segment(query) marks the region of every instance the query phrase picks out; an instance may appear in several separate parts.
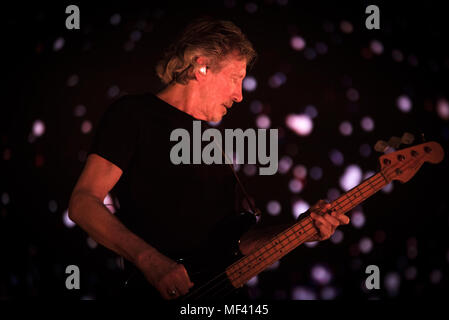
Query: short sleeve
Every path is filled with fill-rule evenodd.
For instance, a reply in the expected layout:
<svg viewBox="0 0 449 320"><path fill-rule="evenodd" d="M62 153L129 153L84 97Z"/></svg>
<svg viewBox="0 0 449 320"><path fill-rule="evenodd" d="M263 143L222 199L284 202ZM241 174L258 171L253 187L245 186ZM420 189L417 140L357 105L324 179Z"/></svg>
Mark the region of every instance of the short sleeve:
<svg viewBox="0 0 449 320"><path fill-rule="evenodd" d="M108 107L97 126L89 152L89 154L94 153L104 158L117 166L125 172L132 158L136 151L137 143L139 136L140 127L139 122L139 117L137 116L138 108L136 101L132 98L126 96L119 99Z"/></svg>

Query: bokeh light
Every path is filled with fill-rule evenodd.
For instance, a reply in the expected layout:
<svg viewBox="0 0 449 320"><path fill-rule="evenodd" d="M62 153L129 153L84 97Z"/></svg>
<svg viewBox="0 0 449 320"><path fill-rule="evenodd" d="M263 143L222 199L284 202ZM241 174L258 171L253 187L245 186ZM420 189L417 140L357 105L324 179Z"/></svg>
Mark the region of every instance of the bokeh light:
<svg viewBox="0 0 449 320"><path fill-rule="evenodd" d="M68 213L68 209L66 210L65 210L62 216L63 224L68 228L72 228L76 225L69 217Z"/></svg>
<svg viewBox="0 0 449 320"><path fill-rule="evenodd" d="M306 178L307 172L307 168L303 165L296 165L293 170L293 174L295 177L296 178L302 180Z"/></svg>
<svg viewBox="0 0 449 320"><path fill-rule="evenodd" d="M331 237L330 240L332 243L337 244L342 242L344 238L344 234L342 230L337 229Z"/></svg>
<svg viewBox="0 0 449 320"><path fill-rule="evenodd" d="M381 55L382 54L384 49L383 45L380 41L376 40L372 40L370 43L370 48L373 53L377 55Z"/></svg>
<svg viewBox="0 0 449 320"><path fill-rule="evenodd" d="M305 48L306 44L305 40L302 37L298 36L293 36L290 41L290 44L293 49L299 51L303 50Z"/></svg>
<svg viewBox="0 0 449 320"><path fill-rule="evenodd" d="M353 130L351 123L349 121L345 121L340 124L339 129L340 133L344 136L348 136L352 134L352 130Z"/></svg>
<svg viewBox="0 0 449 320"><path fill-rule="evenodd" d="M263 111L263 107L262 103L258 100L253 100L250 105L250 109L252 113L257 114Z"/></svg>
<svg viewBox="0 0 449 320"><path fill-rule="evenodd" d="M64 46L65 42L64 38L60 37L56 39L53 45L53 50L56 51L60 51Z"/></svg>
<svg viewBox="0 0 449 320"><path fill-rule="evenodd" d="M353 27L352 23L348 21L344 20L340 22L340 28L343 33L348 34L352 33L354 28Z"/></svg>
<svg viewBox="0 0 449 320"><path fill-rule="evenodd" d="M407 113L411 111L412 107L412 102L409 97L405 95L402 95L398 97L397 102L397 106L401 112Z"/></svg>
<svg viewBox="0 0 449 320"><path fill-rule="evenodd" d="M384 284L390 296L396 296L398 293L400 288L401 282L400 275L395 272L388 272L385 277Z"/></svg>
<svg viewBox="0 0 449 320"><path fill-rule="evenodd" d="M323 172L322 168L315 166L310 169L310 177L314 180L320 180L323 176Z"/></svg>
<svg viewBox="0 0 449 320"><path fill-rule="evenodd" d="M279 215L281 211L281 205L278 201L274 200L270 201L269 201L267 205L267 211L270 215L275 216Z"/></svg>
<svg viewBox="0 0 449 320"><path fill-rule="evenodd" d="M314 118L318 116L318 111L316 107L312 105L307 105L309 106L306 106L305 110L305 114L309 116L309 117L313 119Z"/></svg>
<svg viewBox="0 0 449 320"><path fill-rule="evenodd" d="M318 264L318 265L313 266L311 270L311 276L314 281L321 285L327 285L332 279L332 275L329 269L329 268L326 267L322 265Z"/></svg>
<svg viewBox="0 0 449 320"><path fill-rule="evenodd" d="M78 117L82 117L86 114L86 110L87 111L85 106L83 105L77 105L74 109L74 116Z"/></svg>
<svg viewBox="0 0 449 320"><path fill-rule="evenodd" d="M287 78L285 74L281 72L278 72L271 76L268 82L269 86L272 88L278 88L284 84L286 83Z"/></svg>
<svg viewBox="0 0 449 320"><path fill-rule="evenodd" d="M281 174L284 174L288 172L292 166L293 165L293 161L291 157L287 156L283 156L279 161L278 170Z"/></svg>
<svg viewBox="0 0 449 320"><path fill-rule="evenodd" d="M363 117L360 123L363 130L369 132L373 131L375 126L374 121L371 117L367 116L365 117Z"/></svg>
<svg viewBox="0 0 449 320"><path fill-rule="evenodd" d="M307 115L303 114L297 115L293 114L289 114L286 119L286 123L287 127L294 131L297 134L301 136L305 136L310 135L313 129L313 122L311 118Z"/></svg>
<svg viewBox="0 0 449 320"><path fill-rule="evenodd" d="M252 76L246 76L243 81L243 89L246 91L251 92L255 91L257 87L257 83L256 79Z"/></svg>
<svg viewBox="0 0 449 320"><path fill-rule="evenodd" d="M440 118L444 120L449 120L449 104L447 100L445 99L439 99L436 107L437 113Z"/></svg>
<svg viewBox="0 0 449 320"><path fill-rule="evenodd" d="M371 239L367 237L365 237L360 240L359 245L360 252L364 253L365 254L369 253L372 249L373 247L373 243Z"/></svg>
<svg viewBox="0 0 449 320"><path fill-rule="evenodd" d="M317 298L316 293L310 289L306 287L300 286L294 288L291 295L293 300L316 300Z"/></svg>
<svg viewBox="0 0 449 320"><path fill-rule="evenodd" d="M345 171L341 177L339 183L340 181L340 186L344 191L348 191L356 186L361 182L362 178L362 171L358 165L350 165L346 167Z"/></svg>
<svg viewBox="0 0 449 320"><path fill-rule="evenodd" d="M310 205L305 201L301 199L293 203L292 210L293 208L293 217L296 219L303 213L307 211L310 207Z"/></svg>
<svg viewBox="0 0 449 320"><path fill-rule="evenodd" d="M289 183L289 188L291 192L296 194L301 192L302 191L304 186L302 182L301 181L296 179L291 179Z"/></svg>
<svg viewBox="0 0 449 320"><path fill-rule="evenodd" d="M359 93L356 89L352 88L349 88L347 91L346 95L348 99L349 100L353 102L354 102L358 101L360 96L359 97Z"/></svg>
<svg viewBox="0 0 449 320"><path fill-rule="evenodd" d="M341 166L344 162L344 157L342 152L336 149L332 149L329 153L329 157L332 163L337 166Z"/></svg>
<svg viewBox="0 0 449 320"><path fill-rule="evenodd" d="M270 119L267 115L263 114L259 115L258 115L256 119L256 123L257 127L262 129L266 129L270 128L271 124L271 120Z"/></svg>
<svg viewBox="0 0 449 320"><path fill-rule="evenodd" d="M358 229L362 228L365 224L365 217L362 211L358 210L354 210L350 218L351 222L354 227Z"/></svg>
<svg viewBox="0 0 449 320"><path fill-rule="evenodd" d="M116 26L120 24L121 20L121 15L119 14L114 14L110 17L110 21L111 25L112 25Z"/></svg>
<svg viewBox="0 0 449 320"><path fill-rule="evenodd" d="M32 132L35 137L39 137L43 135L45 132L45 125L43 121L41 120L35 120L33 124L32 131Z"/></svg>

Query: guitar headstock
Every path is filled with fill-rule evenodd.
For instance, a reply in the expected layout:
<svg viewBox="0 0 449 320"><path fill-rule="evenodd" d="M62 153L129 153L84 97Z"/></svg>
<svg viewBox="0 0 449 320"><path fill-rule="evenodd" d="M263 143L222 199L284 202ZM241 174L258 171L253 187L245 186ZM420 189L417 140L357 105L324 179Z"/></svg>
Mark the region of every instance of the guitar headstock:
<svg viewBox="0 0 449 320"><path fill-rule="evenodd" d="M394 152L381 156L379 159L381 167L381 172L385 178L389 182L393 180L398 180L403 183L404 183L411 179L425 162L438 163L442 161L444 157L444 151L440 144L436 142L428 142L410 147Z"/></svg>

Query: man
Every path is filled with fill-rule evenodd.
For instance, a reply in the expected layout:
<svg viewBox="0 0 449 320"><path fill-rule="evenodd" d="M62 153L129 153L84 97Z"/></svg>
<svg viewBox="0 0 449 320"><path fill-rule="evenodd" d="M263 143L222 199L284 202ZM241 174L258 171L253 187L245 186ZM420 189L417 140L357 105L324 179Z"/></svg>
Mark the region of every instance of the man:
<svg viewBox="0 0 449 320"><path fill-rule="evenodd" d="M219 121L235 103L242 101L242 82L246 74L247 66L252 64L256 55L251 44L237 27L231 22L202 19L191 24L168 50L156 69L158 75L167 87L156 95L148 94L122 97L108 109L99 125L88 159L71 197L69 207L69 216L95 240L132 263L164 299L175 299L188 293L193 284L184 264L174 261L176 257L206 248L210 238L216 235L215 228L225 218L235 214L235 181L228 165L173 165L169 160L170 132L177 128L191 128L193 120ZM311 214L319 235L311 240L323 240L330 237L338 225L349 223L349 217L334 213L321 215ZM260 232L257 227L242 235L240 243L241 254L247 254L282 229L277 228ZM120 213L118 217L112 215L103 204L103 199L114 187L120 203Z"/></svg>

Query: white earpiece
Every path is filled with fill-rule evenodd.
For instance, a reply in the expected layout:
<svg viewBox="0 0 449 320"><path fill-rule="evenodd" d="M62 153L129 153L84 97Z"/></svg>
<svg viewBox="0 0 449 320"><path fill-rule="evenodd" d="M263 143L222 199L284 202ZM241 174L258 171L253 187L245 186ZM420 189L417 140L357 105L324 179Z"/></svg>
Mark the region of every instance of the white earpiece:
<svg viewBox="0 0 449 320"><path fill-rule="evenodd" d="M200 68L199 71L204 75L206 75L206 67L204 66Z"/></svg>

